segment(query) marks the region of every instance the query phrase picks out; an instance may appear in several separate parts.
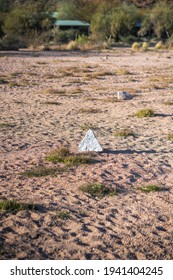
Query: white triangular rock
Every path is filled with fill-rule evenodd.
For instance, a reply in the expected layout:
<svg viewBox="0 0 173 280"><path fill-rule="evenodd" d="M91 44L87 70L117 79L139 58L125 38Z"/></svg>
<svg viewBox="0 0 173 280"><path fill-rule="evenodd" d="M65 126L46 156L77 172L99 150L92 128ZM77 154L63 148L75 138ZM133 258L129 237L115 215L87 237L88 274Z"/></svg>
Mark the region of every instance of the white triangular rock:
<svg viewBox="0 0 173 280"><path fill-rule="evenodd" d="M80 143L78 149L79 152L88 151L94 151L99 152L103 151L103 149L99 143L92 130L90 129L89 129L86 134L82 141Z"/></svg>
<svg viewBox="0 0 173 280"><path fill-rule="evenodd" d="M118 92L117 95L117 99L122 100L126 100L133 99L133 96L127 92Z"/></svg>

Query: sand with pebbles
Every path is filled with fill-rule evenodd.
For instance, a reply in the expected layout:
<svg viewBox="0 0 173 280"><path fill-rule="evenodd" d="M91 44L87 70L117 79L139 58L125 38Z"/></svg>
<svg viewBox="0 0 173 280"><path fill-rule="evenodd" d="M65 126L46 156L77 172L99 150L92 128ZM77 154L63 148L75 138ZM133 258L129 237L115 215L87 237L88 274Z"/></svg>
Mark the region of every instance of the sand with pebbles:
<svg viewBox="0 0 173 280"><path fill-rule="evenodd" d="M127 49L116 49L105 52L16 52L0 53L0 201L11 200L40 205L36 210L24 210L17 213L0 212L0 259L167 259L173 259L173 175L172 171L173 163L173 142L168 139L168 135L173 132L173 51L151 51L134 53ZM56 164L46 162L45 157L48 153L59 146L65 145L76 154L79 143L85 135L88 128L92 128L105 151L96 155L94 164L74 166L55 176L33 177L29 178L21 175L24 171L32 169L38 166L56 166ZM80 186L88 183L100 183L116 191L117 195L100 198L94 198L80 190ZM118 91L127 91L135 97L131 100L116 102L114 94ZM135 113L142 108L150 108L154 110L154 117L146 118L136 118ZM159 186L159 191L146 193L139 190L140 187L153 184ZM114 135L122 129L131 130L135 135L124 138Z"/></svg>

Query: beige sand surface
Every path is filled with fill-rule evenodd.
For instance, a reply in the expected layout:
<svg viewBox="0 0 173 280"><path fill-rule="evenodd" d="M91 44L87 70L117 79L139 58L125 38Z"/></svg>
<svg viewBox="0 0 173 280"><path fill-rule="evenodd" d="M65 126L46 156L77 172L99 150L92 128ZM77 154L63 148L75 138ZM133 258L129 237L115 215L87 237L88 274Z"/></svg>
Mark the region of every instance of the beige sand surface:
<svg viewBox="0 0 173 280"><path fill-rule="evenodd" d="M0 53L0 201L5 199L38 204L40 208L36 211L26 210L15 213L0 212L0 259L173 259L173 142L167 139L168 134L173 132L173 105L165 105L165 101L173 104L173 51L152 51L133 53L127 49L116 49L105 52L44 52L40 53L18 52ZM28 178L20 174L24 171L39 166L56 166L56 164L45 162L45 156L56 147L63 145L67 145L71 151L76 153L78 145L90 126L94 132L105 151L97 155L93 164L72 167L67 171L56 176L34 177ZM106 196L100 199L81 192L80 186L87 183L100 183L118 191L116 196ZM134 99L120 102L113 102L117 91L127 91L134 95ZM138 110L144 108L150 108L154 110L156 116L149 118L138 118L134 115ZM161 188L158 192L143 193L138 188L153 183ZM122 129L131 129L135 135L125 138L117 137L113 134ZM94 112L84 112L84 109L98 109ZM59 90L54 93L46 93L52 89ZM66 219L62 219L61 213L66 213ZM50 104L46 102L58 102L59 104Z"/></svg>

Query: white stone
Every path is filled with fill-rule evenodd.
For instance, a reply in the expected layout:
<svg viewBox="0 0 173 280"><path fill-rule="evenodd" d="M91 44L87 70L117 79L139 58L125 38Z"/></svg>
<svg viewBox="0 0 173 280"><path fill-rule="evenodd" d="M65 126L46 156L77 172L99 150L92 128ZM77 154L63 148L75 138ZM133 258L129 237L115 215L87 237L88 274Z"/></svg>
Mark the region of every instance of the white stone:
<svg viewBox="0 0 173 280"><path fill-rule="evenodd" d="M117 99L122 100L128 100L133 98L133 96L127 92L118 92L117 95Z"/></svg>
<svg viewBox="0 0 173 280"><path fill-rule="evenodd" d="M90 151L100 152L104 150L103 149L99 143L92 130L90 129L89 129L86 134L82 141L80 143L78 149L79 152Z"/></svg>

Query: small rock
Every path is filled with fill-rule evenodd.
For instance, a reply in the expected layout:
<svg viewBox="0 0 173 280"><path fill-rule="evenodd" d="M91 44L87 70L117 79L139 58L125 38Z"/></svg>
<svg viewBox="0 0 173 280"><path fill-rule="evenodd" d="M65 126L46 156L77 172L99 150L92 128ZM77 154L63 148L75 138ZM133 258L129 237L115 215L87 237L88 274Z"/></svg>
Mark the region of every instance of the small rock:
<svg viewBox="0 0 173 280"><path fill-rule="evenodd" d="M80 143L78 149L79 152L90 151L100 152L104 150L103 149L100 145L92 130L90 129L89 129L86 134L82 141Z"/></svg>
<svg viewBox="0 0 173 280"><path fill-rule="evenodd" d="M118 92L117 95L117 99L122 100L126 100L133 99L133 96L127 92Z"/></svg>

